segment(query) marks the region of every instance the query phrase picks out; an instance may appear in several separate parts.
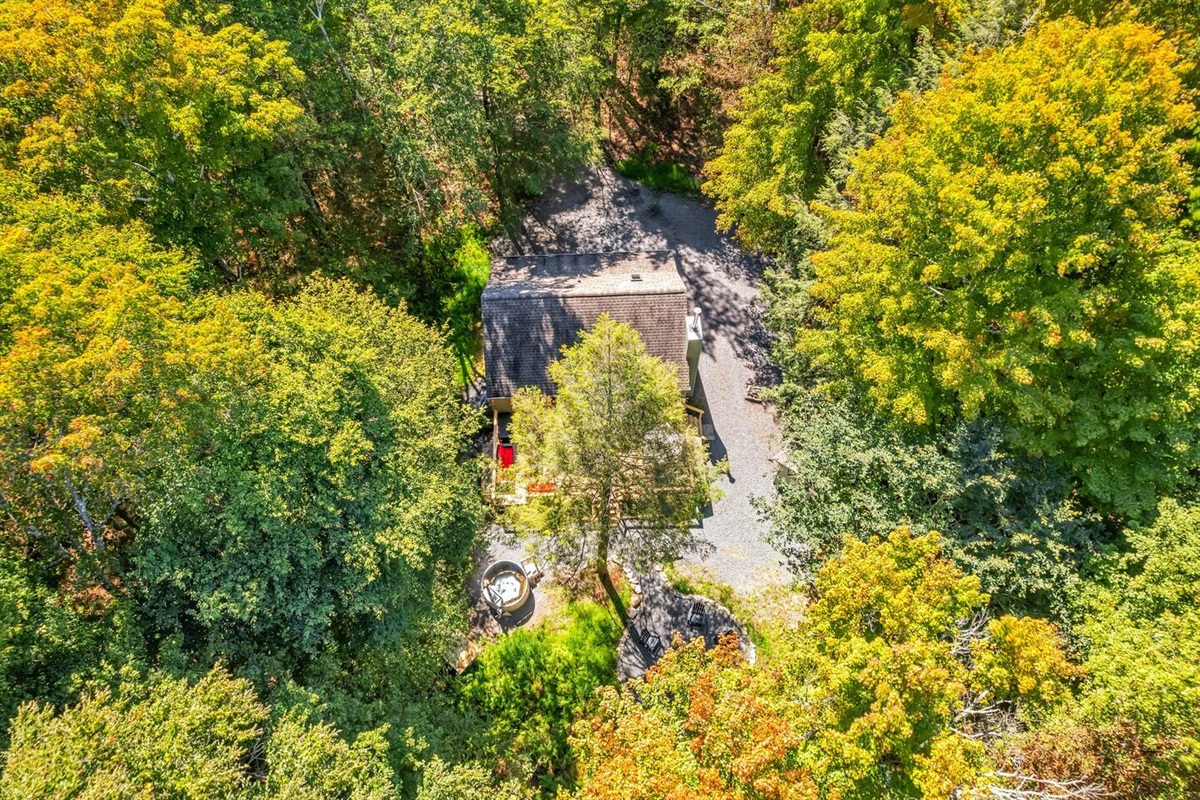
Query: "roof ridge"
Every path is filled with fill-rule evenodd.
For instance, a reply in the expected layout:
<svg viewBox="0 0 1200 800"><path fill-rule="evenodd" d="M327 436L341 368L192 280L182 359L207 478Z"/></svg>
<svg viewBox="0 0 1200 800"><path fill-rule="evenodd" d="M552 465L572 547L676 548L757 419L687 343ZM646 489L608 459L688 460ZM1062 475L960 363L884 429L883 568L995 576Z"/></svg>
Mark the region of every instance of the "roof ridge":
<svg viewBox="0 0 1200 800"><path fill-rule="evenodd" d="M675 248L662 248L658 249L616 250L584 250L554 253L533 253L520 255L496 256L492 260L505 260L525 258L550 258L586 256L621 255L652 254L667 254L676 252Z"/></svg>
<svg viewBox="0 0 1200 800"><path fill-rule="evenodd" d="M492 299L515 299L545 297L628 297L673 295L677 294L686 295L686 287L638 287L638 291L626 291L622 289L578 291L555 291L553 287L501 286L485 287L483 294Z"/></svg>

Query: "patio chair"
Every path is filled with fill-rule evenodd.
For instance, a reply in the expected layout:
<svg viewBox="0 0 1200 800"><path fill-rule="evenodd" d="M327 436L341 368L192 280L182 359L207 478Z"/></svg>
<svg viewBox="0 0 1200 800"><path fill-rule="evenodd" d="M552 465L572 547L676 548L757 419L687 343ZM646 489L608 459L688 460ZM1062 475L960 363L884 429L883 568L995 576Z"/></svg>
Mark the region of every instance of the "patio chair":
<svg viewBox="0 0 1200 800"><path fill-rule="evenodd" d="M538 564L534 561L530 560L522 563L522 568L530 585L533 586L540 580L543 574Z"/></svg>
<svg viewBox="0 0 1200 800"><path fill-rule="evenodd" d="M706 611L704 603L698 600L692 603L688 616L688 627L694 630L700 630L704 628L706 621Z"/></svg>
<svg viewBox="0 0 1200 800"><path fill-rule="evenodd" d="M639 639L643 645L654 656L656 657L661 648L661 637L643 627L637 627L635 630Z"/></svg>

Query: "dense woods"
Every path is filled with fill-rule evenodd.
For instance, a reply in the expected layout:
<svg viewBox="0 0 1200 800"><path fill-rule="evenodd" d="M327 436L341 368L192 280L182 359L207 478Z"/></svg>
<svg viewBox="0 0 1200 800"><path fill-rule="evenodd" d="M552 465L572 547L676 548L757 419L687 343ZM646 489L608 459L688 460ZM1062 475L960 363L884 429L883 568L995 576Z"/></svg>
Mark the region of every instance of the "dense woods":
<svg viewBox="0 0 1200 800"><path fill-rule="evenodd" d="M200 0L4 0L0 19L0 798L565 798L1186 798L1200 796L1200 178L1200 10L1193 0L610 0L324 0L222 4ZM631 588L609 562L609 548L639 567L673 561L696 541L695 509L717 499L715 466L684 414L676 376L646 352L633 328L604 319L551 369L558 400L522 391L512 420L521 480L556 489L521 507L496 508L476 443L489 420L465 399L481 374L479 308L493 250L519 247L527 208L550 186L601 160L656 189L704 196L727 234L766 261L766 320L781 381L767 391L784 431L774 495L755 500L795 578L785 592L804 612L746 619L758 658L747 660L734 634L712 649L677 640L645 678L618 686L616 656ZM570 567L569 600L555 620L497 638L461 676L448 668L471 623L467 587L477 551L496 524L539 538L547 569Z"/></svg>

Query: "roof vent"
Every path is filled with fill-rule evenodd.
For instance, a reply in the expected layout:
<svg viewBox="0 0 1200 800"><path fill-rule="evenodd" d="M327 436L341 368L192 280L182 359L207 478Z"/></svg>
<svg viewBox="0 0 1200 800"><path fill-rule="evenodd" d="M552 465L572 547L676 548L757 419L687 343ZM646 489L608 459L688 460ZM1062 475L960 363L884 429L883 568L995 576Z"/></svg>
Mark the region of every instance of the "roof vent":
<svg viewBox="0 0 1200 800"><path fill-rule="evenodd" d="M631 276L631 281L636 282L641 282L642 278L641 274L637 273L633 273Z"/></svg>

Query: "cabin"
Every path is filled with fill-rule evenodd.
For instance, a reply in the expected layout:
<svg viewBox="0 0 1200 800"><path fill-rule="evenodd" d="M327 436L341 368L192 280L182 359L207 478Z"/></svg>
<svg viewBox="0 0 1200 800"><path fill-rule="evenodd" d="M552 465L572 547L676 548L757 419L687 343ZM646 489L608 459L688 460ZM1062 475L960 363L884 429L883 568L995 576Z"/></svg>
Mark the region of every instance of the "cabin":
<svg viewBox="0 0 1200 800"><path fill-rule="evenodd" d="M549 373L550 365L560 357L564 346L574 345L602 313L638 331L649 352L676 368L682 402L690 398L695 388L703 334L700 309L689 309L686 290L675 251L644 251L640 252L576 253L511 257L493 260L491 276L482 296L482 312L486 391L493 416L493 446L501 467L510 466L515 456L507 432L512 397L519 387L535 387L552 396L555 389ZM688 406L691 413L699 415L699 409Z"/></svg>

